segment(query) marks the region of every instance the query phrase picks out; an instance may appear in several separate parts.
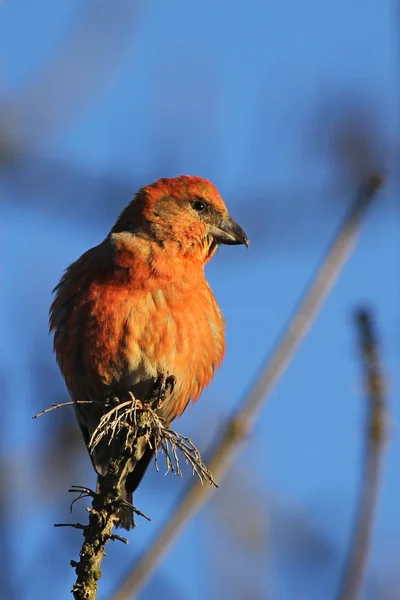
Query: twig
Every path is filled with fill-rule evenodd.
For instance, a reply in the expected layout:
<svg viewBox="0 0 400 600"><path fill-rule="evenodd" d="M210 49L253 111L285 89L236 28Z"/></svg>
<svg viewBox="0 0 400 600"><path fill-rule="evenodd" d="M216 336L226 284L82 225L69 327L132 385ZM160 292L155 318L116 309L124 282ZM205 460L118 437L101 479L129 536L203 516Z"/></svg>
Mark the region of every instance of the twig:
<svg viewBox="0 0 400 600"><path fill-rule="evenodd" d="M70 401L63 403L56 404L52 404L51 406L35 415L31 418L35 419L54 410L68 406L72 406L76 404L91 404L96 403L98 402L94 401L88 400L90 401Z"/></svg>
<svg viewBox="0 0 400 600"><path fill-rule="evenodd" d="M85 530L87 526L84 525L79 523L72 524L64 523L58 523L53 526L57 528L62 527L69 527L81 530Z"/></svg>
<svg viewBox="0 0 400 600"><path fill-rule="evenodd" d="M365 373L365 391L368 404L366 423L366 438L365 455L358 507L351 540L340 589L338 595L338 600L355 600L359 597L364 573L367 561L379 487L379 480L383 458L383 451L387 435L387 406L384 380L379 359L378 344L373 325L373 320L371 312L363 309L356 312L356 323L358 328L360 352L363 369Z"/></svg>
<svg viewBox="0 0 400 600"><path fill-rule="evenodd" d="M382 184L382 180L380 174L373 174L361 187L350 210L304 296L271 355L267 360L258 379L238 410L228 422L208 462L210 469L219 481L232 462L239 446L253 426L256 416L271 393L307 332L345 263L356 241L361 224ZM211 487L202 485L194 481L145 553L135 565L111 600L128 600L137 594L144 585L177 535L187 522L200 508L211 494Z"/></svg>
<svg viewBox="0 0 400 600"><path fill-rule="evenodd" d="M130 393L130 399L115 406L102 417L89 442L88 448L91 453L105 437L110 445L124 430L126 434L126 445L133 449L139 438L144 438L157 454L161 449L166 456L167 469L166 473L170 472L182 476L177 449L181 452L186 462L191 465L193 473L197 475L201 482L205 481L217 487L211 472L203 462L199 451L189 438L165 427L162 420L149 404L143 404Z"/></svg>
<svg viewBox="0 0 400 600"><path fill-rule="evenodd" d="M153 443L156 456L156 467L158 471L158 462L157 455L160 450L165 454L167 466L166 474L170 472L182 476L177 449L181 452L187 464L191 465L193 473L197 475L202 482L206 481L218 488L211 472L205 465L197 448L189 438L165 427L156 412L148 405L144 405L131 395L130 400L116 405L103 415L89 442L89 451L92 453L98 444L106 437L109 445L124 429L130 430L130 440L135 439L141 436L145 436L150 446ZM99 403L107 407L107 402L90 401L71 401L63 403L55 404L32 417L34 419L57 409L78 404L94 404ZM146 412L146 421L138 426L138 413L142 414ZM89 494L85 494L73 501L72 506L76 500Z"/></svg>

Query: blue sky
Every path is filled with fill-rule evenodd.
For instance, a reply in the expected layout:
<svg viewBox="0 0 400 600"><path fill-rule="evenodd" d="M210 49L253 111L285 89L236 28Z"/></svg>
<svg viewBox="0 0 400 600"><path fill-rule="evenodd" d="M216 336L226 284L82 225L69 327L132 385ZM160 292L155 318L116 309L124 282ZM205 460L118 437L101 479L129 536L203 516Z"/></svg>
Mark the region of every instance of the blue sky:
<svg viewBox="0 0 400 600"><path fill-rule="evenodd" d="M108 19L119 33L108 47L97 33L94 3L37 1L28 4L18 1L2 3L0 26L1 77L3 98L20 138L32 154L98 178L120 179L130 190L157 177L189 173L210 177L219 188L233 215L238 215L252 242L250 249L222 248L206 271L228 322L228 349L225 364L199 404L179 421L178 430L192 432L203 426L203 443L209 442L246 389L278 334L330 240L354 188L335 161L332 146L340 111L352 104L370 108L376 122L378 147L383 146L389 159L398 142L398 68L393 4L374 1L233 2L211 1L138 4L134 11L126 1ZM363 415L361 375L351 316L353 308L364 302L376 310L389 386L392 429L371 556L371 571L382 574L398 551L400 538L398 458L400 449L398 437L399 292L398 277L399 225L395 178L392 173L380 205L372 210L356 249L302 348L263 412L238 464L249 466L259 486L314 515L344 556L359 486ZM50 292L65 266L106 235L113 222L106 220L99 196L99 211L81 218L79 189L71 200L77 218L63 219L63 204L55 183L48 211L39 209L35 193L6 182L3 209L4 303L1 366L11 404L19 409L8 413L4 447L30 458L22 471L34 487L35 456L45 424L31 421L32 407L40 405L32 376L32 358L38 350L61 387L46 330ZM202 512L167 557L164 570L189 600L205 597L202 563L188 560L188 546L201 557L204 547L202 524L207 518ZM126 570L132 551L142 548L169 511L143 486L141 501L153 518L152 525L141 525L129 549L117 552ZM60 53L66 56L72 39L80 48L70 68L57 70L52 88L45 72ZM277 598L293 598L297 583L284 580L275 564L267 563ZM47 530L58 517L43 512L35 525L36 536ZM67 598L73 575L65 563L65 585L58 589L58 598ZM91 14L85 35L75 33L86 9ZM129 196L107 208L116 216ZM111 590L114 581L108 572L103 584ZM342 185L338 199L331 191ZM26 599L41 598L32 590ZM93 477L86 462L86 477ZM177 561L185 567L177 574Z"/></svg>

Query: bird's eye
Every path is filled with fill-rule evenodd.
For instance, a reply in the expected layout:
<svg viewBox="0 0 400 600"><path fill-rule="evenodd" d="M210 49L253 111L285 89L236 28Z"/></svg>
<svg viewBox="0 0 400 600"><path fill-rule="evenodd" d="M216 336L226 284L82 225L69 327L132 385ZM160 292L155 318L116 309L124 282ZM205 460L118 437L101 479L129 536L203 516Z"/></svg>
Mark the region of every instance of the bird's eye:
<svg viewBox="0 0 400 600"><path fill-rule="evenodd" d="M195 200L197 201L192 202L192 205L193 209L199 212L203 212L206 208L206 203L200 200Z"/></svg>

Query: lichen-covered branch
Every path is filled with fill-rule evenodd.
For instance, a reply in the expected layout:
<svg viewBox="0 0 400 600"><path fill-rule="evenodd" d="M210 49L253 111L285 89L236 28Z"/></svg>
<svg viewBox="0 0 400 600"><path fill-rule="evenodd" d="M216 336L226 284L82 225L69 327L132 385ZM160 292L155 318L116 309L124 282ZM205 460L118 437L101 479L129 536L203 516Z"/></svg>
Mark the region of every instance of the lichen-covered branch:
<svg viewBox="0 0 400 600"><path fill-rule="evenodd" d="M101 577L101 563L105 555L104 548L107 542L111 540L118 540L128 543L125 539L112 533L115 522L115 511L120 502L118 493L120 478L124 472L124 464L129 457L127 452L113 459L109 466L107 475L101 478L97 493L87 488L72 487L70 492L79 492L79 497L92 496L92 505L89 511L89 520L88 525L74 524L69 525L75 528L82 529L84 540L81 548L79 562L71 561L71 566L75 567L77 578L72 590L75 600L93 600L97 597L98 582ZM145 517L139 510L133 509L135 513ZM68 526L63 524L58 526Z"/></svg>
<svg viewBox="0 0 400 600"><path fill-rule="evenodd" d="M98 444L105 440L110 444L117 438L121 451L110 462L107 468L107 474L98 478L98 487L96 492L84 487L74 486L68 491L80 494L72 504L79 498L92 497L92 506L88 509L89 521L86 526L80 523L70 524L56 524L57 528L69 526L82 531L84 539L80 553L79 561L71 561L71 565L75 568L77 578L72 590L75 600L93 600L97 597L98 582L101 577L101 564L105 554L104 549L107 542L117 540L127 543L125 538L112 533L114 526L118 520L116 514L122 504L127 505L135 514L150 519L140 511L119 497L121 480L126 474L126 464L131 458L138 440L144 438L155 451L157 471L159 450L165 455L167 471L182 476L179 456L179 452L200 480L216 486L213 476L202 460L199 451L190 439L164 426L163 422L154 409L152 402L143 403L130 394L129 400L121 402L116 397L110 401L110 407L100 421L89 442L89 451L93 452ZM56 404L38 414L34 418L72 403Z"/></svg>

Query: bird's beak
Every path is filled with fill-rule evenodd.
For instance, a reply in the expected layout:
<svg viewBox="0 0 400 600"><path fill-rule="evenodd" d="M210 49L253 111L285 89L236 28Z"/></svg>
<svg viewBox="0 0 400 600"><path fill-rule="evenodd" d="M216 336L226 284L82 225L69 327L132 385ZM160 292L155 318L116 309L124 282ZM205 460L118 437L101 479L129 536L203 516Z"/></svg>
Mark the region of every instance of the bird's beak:
<svg viewBox="0 0 400 600"><path fill-rule="evenodd" d="M234 221L229 217L220 221L218 225L212 225L210 228L210 233L217 244L222 244L233 245L244 244L249 248L249 241L243 229Z"/></svg>

